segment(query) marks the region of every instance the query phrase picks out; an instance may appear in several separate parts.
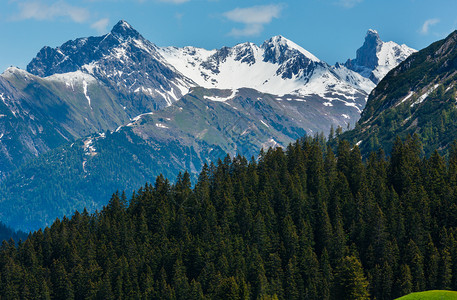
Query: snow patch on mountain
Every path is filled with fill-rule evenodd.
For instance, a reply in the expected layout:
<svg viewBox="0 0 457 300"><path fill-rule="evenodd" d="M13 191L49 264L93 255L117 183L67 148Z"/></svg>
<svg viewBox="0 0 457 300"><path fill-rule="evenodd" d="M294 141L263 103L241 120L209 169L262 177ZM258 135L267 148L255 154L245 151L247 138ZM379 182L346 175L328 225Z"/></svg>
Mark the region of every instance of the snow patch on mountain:
<svg viewBox="0 0 457 300"><path fill-rule="evenodd" d="M171 47L160 48L158 49L161 54L165 59L185 76L192 79L200 86L207 87L208 84L205 78L210 75L205 74L201 74L202 72L200 65L205 61L212 55L216 54L216 50L208 50L200 48L192 47L188 46L183 48Z"/></svg>
<svg viewBox="0 0 457 300"><path fill-rule="evenodd" d="M421 103L432 93L439 87L439 84L435 84L434 86L430 88L422 95L418 98L418 100L411 104L411 108L412 107Z"/></svg>
<svg viewBox="0 0 457 300"><path fill-rule="evenodd" d="M406 97L405 97L398 103L395 105L397 106L401 104L402 103L403 103L409 99L414 95L414 92L412 91L410 92L409 93Z"/></svg>
<svg viewBox="0 0 457 300"><path fill-rule="evenodd" d="M82 86L84 81L85 82L87 83L96 82L96 80L93 76L82 71L78 70L79 71L64 73L56 74L46 77L44 77L45 80L61 82L65 83L69 83L78 84Z"/></svg>
<svg viewBox="0 0 457 300"><path fill-rule="evenodd" d="M92 110L91 101L91 100L87 92L87 87L88 85L86 81L84 79L83 84L83 88L84 94L86 98L88 101L89 106Z"/></svg>
<svg viewBox="0 0 457 300"><path fill-rule="evenodd" d="M170 128L169 127L161 123L156 123L156 125L155 123L156 127L166 129Z"/></svg>
<svg viewBox="0 0 457 300"><path fill-rule="evenodd" d="M394 42L390 41L391 42L384 42L381 47L381 48L377 54L378 61L378 65L372 72L373 76L379 81L392 69L394 68L412 54L417 51L405 45L399 45Z"/></svg>
<svg viewBox="0 0 457 300"><path fill-rule="evenodd" d="M341 64L338 63L330 69L342 80L357 88L362 90L368 94L375 88L376 84L368 78L365 77L360 74L349 69Z"/></svg>
<svg viewBox="0 0 457 300"><path fill-rule="evenodd" d="M141 114L137 116L132 119L132 122L135 122L142 118L144 116L148 115L152 115L155 113L153 112L149 112L147 113Z"/></svg>
<svg viewBox="0 0 457 300"><path fill-rule="evenodd" d="M234 89L229 96L225 97L213 96L206 96L205 94L204 98L208 100L219 102L224 102L231 99L235 98L238 92L238 90L236 89Z"/></svg>
<svg viewBox="0 0 457 300"><path fill-rule="evenodd" d="M266 150L270 148L274 148L281 147L281 145L272 138L269 139L269 140L261 144L261 148L265 150Z"/></svg>
<svg viewBox="0 0 457 300"><path fill-rule="evenodd" d="M356 103L348 102L343 103L347 106L353 107L359 112L357 113L361 113L362 111L362 109L358 107Z"/></svg>
<svg viewBox="0 0 457 300"><path fill-rule="evenodd" d="M267 123L262 120L261 119L261 123L267 127L267 128L271 128L270 127Z"/></svg>
<svg viewBox="0 0 457 300"><path fill-rule="evenodd" d="M30 79L31 75L33 78L33 75L26 71L16 67L8 67L1 75L1 76L7 79L10 79L19 76L25 79L26 81Z"/></svg>
<svg viewBox="0 0 457 300"><path fill-rule="evenodd" d="M91 137L83 141L83 148L84 154L90 156L94 156L97 154L96 149L93 145L93 143L94 139Z"/></svg>
<svg viewBox="0 0 457 300"><path fill-rule="evenodd" d="M79 71L65 73L61 74L56 74L43 78L45 80L57 82L65 83L66 87L71 89L74 93L76 87L82 88L82 93L83 91L84 96L87 101L90 108L92 111L91 99L88 93L88 88L89 84L94 83L97 81L93 76L82 71L78 70Z"/></svg>

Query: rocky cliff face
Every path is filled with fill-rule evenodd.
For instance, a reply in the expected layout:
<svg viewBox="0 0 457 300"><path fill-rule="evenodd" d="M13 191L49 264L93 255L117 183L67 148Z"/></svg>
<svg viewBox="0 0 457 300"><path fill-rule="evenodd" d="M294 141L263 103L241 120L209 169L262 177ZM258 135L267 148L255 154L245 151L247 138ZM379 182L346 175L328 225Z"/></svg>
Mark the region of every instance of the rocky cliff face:
<svg viewBox="0 0 457 300"><path fill-rule="evenodd" d="M348 60L348 65L353 65L367 68L373 70L378 66L378 60L377 53L381 50L383 42L380 38L378 32L373 30L369 30L366 35L364 43L361 48L356 51L356 59L352 60Z"/></svg>
<svg viewBox="0 0 457 300"><path fill-rule="evenodd" d="M378 32L371 29L367 32L363 46L357 50L355 59L349 59L345 64L346 67L358 73L374 82L376 84L391 70L413 53L417 51L405 45L399 45L394 42L383 42L380 38Z"/></svg>

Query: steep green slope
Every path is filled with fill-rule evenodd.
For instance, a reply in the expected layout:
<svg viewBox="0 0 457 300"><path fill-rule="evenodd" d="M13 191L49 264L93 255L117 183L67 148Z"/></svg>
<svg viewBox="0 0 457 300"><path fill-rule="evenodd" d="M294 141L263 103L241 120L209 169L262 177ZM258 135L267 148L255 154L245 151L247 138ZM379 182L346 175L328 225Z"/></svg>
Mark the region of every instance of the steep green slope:
<svg viewBox="0 0 457 300"><path fill-rule="evenodd" d="M116 127L129 121L129 116L139 114L138 110L130 108L126 110L120 104L119 95L115 95L105 86L94 80L91 76L76 72L71 74L60 75L43 79L18 69L10 68L0 76L0 144L0 181L7 174L32 158L59 146L87 135L94 132L102 132Z"/></svg>
<svg viewBox="0 0 457 300"><path fill-rule="evenodd" d="M405 137L410 134L417 133L423 143L425 153L429 154L435 149L442 150L447 149L453 140L457 139L457 110L456 106L457 60L457 31L451 34L445 39L434 43L428 47L412 55L386 76L371 93L363 113L354 130L345 133L342 137L355 143L360 142L359 146L364 154L382 147L389 152L393 144L396 136Z"/></svg>

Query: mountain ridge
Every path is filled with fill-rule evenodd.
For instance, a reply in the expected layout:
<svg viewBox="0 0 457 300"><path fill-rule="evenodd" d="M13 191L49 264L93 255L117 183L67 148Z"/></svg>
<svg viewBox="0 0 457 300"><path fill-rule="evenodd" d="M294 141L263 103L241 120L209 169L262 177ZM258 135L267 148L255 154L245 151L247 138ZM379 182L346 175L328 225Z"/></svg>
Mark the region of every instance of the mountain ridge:
<svg viewBox="0 0 457 300"><path fill-rule="evenodd" d="M341 136L356 143L360 141L361 150L366 154L381 147L388 152L393 145L397 135L404 138L408 135L418 134L419 139L423 141L423 151L428 155L435 149L446 152L457 137L457 125L454 121L457 116L457 111L455 110L457 75L457 31L454 31L444 39L436 42L418 52L413 54L384 77L370 95L365 109L354 130L345 133Z"/></svg>
<svg viewBox="0 0 457 300"><path fill-rule="evenodd" d="M340 90L351 89L352 94L358 93L361 97L365 97L374 86L372 83L357 74L352 74L353 77L357 77L357 82L347 83L344 78L332 72L331 66L320 60L315 56L293 42L281 36L276 36L266 40L261 46L251 43L243 43L230 47L224 47L220 49L210 50L193 47L178 48L174 47L166 47L158 49L164 57L182 73L191 78L201 86L208 88L217 88L228 89L244 87L256 89L262 92L280 95L289 94L301 95L305 97L312 94L321 96L325 100L325 92L332 92L331 85L340 85ZM328 85L321 87L312 83L318 81L323 72L327 78ZM349 69L346 73L352 73Z"/></svg>

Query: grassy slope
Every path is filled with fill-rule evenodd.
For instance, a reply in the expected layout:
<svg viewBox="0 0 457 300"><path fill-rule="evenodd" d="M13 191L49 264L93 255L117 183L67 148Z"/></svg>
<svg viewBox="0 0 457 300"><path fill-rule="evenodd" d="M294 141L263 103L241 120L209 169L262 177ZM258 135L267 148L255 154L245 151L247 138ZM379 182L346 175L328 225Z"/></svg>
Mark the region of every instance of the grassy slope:
<svg viewBox="0 0 457 300"><path fill-rule="evenodd" d="M446 300L457 299L457 292L453 291L435 290L430 291L413 293L407 295L396 299L399 300L420 300L424 299L431 300L437 299L435 300Z"/></svg>

